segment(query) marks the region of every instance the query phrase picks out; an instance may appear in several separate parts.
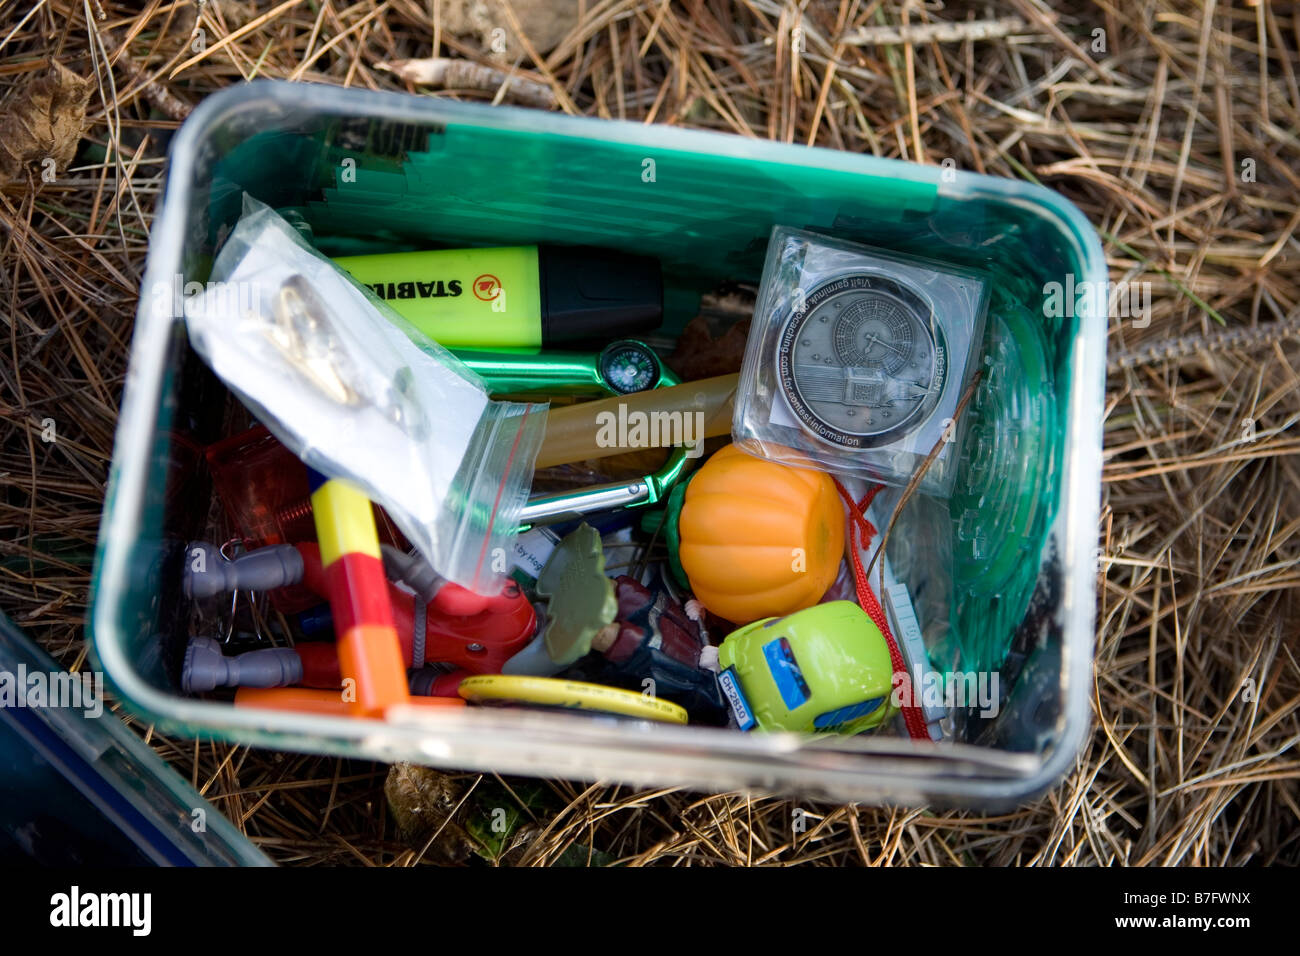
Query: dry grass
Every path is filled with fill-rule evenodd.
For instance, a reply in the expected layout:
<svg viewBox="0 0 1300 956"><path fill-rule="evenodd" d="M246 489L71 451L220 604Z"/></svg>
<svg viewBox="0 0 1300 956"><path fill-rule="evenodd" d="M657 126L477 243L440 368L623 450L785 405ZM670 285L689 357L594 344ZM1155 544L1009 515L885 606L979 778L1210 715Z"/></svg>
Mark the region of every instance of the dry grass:
<svg viewBox="0 0 1300 956"><path fill-rule="evenodd" d="M590 845L632 864L1238 864L1300 861L1300 591L1300 393L1297 366L1300 16L1291 4L1169 2L1040 4L1032 0L920 5L889 0L676 0L588 0L578 23L547 57L523 42L518 56L488 58L479 37L451 33L452 0L207 2L199 20L207 50L194 52L195 7L191 3L0 2L0 101L14 96L53 57L94 83L80 157L53 182L12 185L0 195L0 304L6 355L0 365L0 606L69 666L80 665L88 578L135 301L168 133L202 95L255 75L389 89L405 85L376 63L430 56L437 36L444 55L485 65L483 89L439 92L483 100L515 93L501 77L569 112L710 128L1039 180L1077 202L1103 235L1113 278L1153 283L1151 324L1111 320L1094 733L1064 785L1032 805L1003 816L809 805L806 832L793 833L794 802L548 783L550 800L513 862L547 864L572 844ZM434 858L397 842L383 805L384 768L362 763L151 738L154 746L278 861L401 865ZM911 34L905 44L871 45L872 31L988 19L988 41ZM451 781L461 794L497 782L471 777ZM42 440L50 418L58 441Z"/></svg>

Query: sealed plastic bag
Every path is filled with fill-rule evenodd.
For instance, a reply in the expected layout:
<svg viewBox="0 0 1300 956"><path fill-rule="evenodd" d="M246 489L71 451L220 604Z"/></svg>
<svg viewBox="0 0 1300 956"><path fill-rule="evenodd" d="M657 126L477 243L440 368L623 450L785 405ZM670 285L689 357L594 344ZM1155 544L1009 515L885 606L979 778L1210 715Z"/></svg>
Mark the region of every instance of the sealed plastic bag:
<svg viewBox="0 0 1300 956"><path fill-rule="evenodd" d="M957 417L958 403L973 373L982 336L989 288L985 279L970 271L779 226L773 230L740 376L732 432L734 442L751 454L802 467L816 468L904 487L934 448L940 449L919 484L922 491L947 499L953 489L964 425Z"/></svg>
<svg viewBox="0 0 1300 956"><path fill-rule="evenodd" d="M235 394L304 462L329 476L350 479L385 508L410 541L449 580L478 591L493 592L529 492L535 459L543 434L546 405L490 401L482 382L447 351L429 340L315 250L270 207L245 196L243 215L218 255L206 290L186 300L186 321L192 345Z"/></svg>

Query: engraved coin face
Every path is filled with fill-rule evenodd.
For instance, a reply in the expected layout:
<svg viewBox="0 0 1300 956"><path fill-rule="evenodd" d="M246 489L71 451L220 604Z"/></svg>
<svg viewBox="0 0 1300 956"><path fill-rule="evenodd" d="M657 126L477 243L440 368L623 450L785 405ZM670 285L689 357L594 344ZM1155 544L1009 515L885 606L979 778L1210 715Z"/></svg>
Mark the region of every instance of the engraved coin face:
<svg viewBox="0 0 1300 956"><path fill-rule="evenodd" d="M804 310L788 316L778 346L778 372L782 389L798 419L820 438L847 447L878 447L897 441L928 418L943 389L947 366L945 342L925 299L904 284L877 275L853 274L825 282L805 297Z"/></svg>

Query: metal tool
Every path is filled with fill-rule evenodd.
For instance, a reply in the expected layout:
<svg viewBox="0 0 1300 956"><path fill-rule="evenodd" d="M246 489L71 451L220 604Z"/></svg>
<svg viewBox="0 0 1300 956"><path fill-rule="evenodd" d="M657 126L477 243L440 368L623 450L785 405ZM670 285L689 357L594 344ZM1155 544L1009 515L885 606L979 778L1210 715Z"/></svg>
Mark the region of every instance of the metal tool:
<svg viewBox="0 0 1300 956"><path fill-rule="evenodd" d="M598 353L559 352L529 353L453 350L453 354L484 379L492 395L524 395L534 393L554 395L622 395L679 385L680 380L645 343L630 339L613 341ZM598 511L658 503L686 469L690 448L677 447L659 471L634 479L563 492L532 496L521 514L521 531L540 524L555 523Z"/></svg>

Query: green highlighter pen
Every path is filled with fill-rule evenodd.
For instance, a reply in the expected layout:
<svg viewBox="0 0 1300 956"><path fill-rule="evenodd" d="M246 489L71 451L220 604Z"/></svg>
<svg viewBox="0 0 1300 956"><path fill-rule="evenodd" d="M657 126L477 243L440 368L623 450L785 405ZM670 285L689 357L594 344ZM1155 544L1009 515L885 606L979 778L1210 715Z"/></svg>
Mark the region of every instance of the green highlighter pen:
<svg viewBox="0 0 1300 956"><path fill-rule="evenodd" d="M659 261L605 249L541 245L533 246L437 250L341 257L333 260L431 339L448 348L478 347L535 349L573 341L617 338L653 330L663 321L663 286Z"/></svg>

